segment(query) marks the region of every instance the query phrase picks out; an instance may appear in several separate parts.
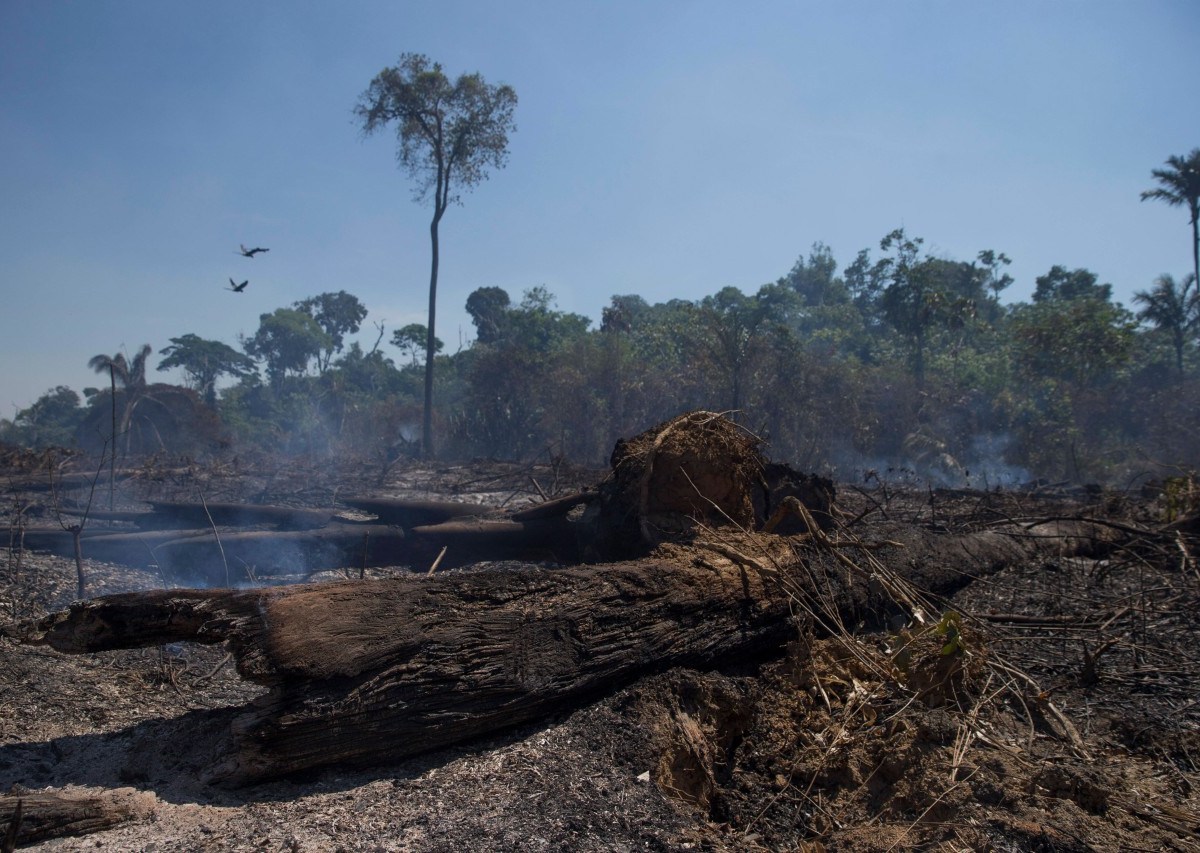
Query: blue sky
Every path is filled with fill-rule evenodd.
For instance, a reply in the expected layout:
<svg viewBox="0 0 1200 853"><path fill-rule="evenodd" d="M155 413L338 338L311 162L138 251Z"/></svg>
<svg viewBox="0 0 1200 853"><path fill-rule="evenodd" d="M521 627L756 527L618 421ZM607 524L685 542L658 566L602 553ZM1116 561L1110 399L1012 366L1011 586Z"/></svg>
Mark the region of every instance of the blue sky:
<svg viewBox="0 0 1200 853"><path fill-rule="evenodd" d="M704 296L730 284L749 292L784 275L815 240L827 243L842 266L900 225L938 255L970 261L984 247L1012 257L1010 301L1029 298L1035 278L1055 264L1092 269L1125 302L1164 272L1180 277L1190 270L1190 232L1184 210L1138 200L1165 157L1199 147L1200 3L1145 0L830 2L230 2L3 0L0 4L0 353L0 417L10 417L54 385L101 386L87 359L193 333L237 346L265 314L317 293L346 289L371 310L359 339L426 319L429 207L413 203L410 182L395 166L393 136L360 137L351 108L372 77L406 51L426 53L453 75L473 71L516 88L519 100L509 162L443 219L438 334L452 351L474 334L462 304L477 286L500 286L517 300L528 287L546 285L561 308L597 318L613 294L638 293L651 302ZM272 249L251 261L234 254L241 242ZM230 276L251 281L243 295L224 290Z"/></svg>

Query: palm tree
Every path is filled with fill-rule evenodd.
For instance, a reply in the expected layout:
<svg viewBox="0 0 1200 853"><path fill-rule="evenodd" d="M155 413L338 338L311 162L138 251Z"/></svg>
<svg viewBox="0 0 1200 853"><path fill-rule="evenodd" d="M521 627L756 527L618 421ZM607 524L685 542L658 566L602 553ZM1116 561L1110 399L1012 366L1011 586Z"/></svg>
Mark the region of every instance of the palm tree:
<svg viewBox="0 0 1200 853"><path fill-rule="evenodd" d="M1193 275L1200 280L1200 148L1195 148L1186 157L1172 156L1167 159L1166 164L1169 168L1152 170L1152 175L1162 186L1141 193L1141 200L1154 199L1163 201L1172 206L1186 205L1189 209L1193 240Z"/></svg>
<svg viewBox="0 0 1200 853"><path fill-rule="evenodd" d="M1175 351L1178 373L1183 376L1183 354L1186 343L1193 331L1200 327L1200 293L1197 289L1197 277L1192 274L1186 275L1181 283L1177 283L1171 275L1163 274L1156 279L1154 287L1149 291L1139 291L1134 294L1133 301L1144 306L1138 313L1139 318L1151 323L1157 328L1170 333Z"/></svg>
<svg viewBox="0 0 1200 853"><path fill-rule="evenodd" d="M145 396L147 387L146 376L146 360L153 350L150 344L144 344L130 362L121 352L112 357L101 353L89 360L88 365L98 373L109 372L113 411L112 440L115 444L116 436L122 433L126 435L126 452L128 452L131 439L129 431L136 408ZM121 414L118 426L116 394L118 382L125 393L121 406Z"/></svg>

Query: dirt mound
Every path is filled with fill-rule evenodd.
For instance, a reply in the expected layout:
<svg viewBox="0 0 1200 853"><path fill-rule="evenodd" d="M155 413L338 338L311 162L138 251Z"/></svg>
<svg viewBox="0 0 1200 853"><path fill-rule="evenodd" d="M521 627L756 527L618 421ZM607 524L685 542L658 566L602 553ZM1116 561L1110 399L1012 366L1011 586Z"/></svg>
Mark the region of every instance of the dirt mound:
<svg viewBox="0 0 1200 853"><path fill-rule="evenodd" d="M747 676L677 670L632 687L622 706L626 718L652 734L642 748L655 758L650 779L682 809L717 828L732 847L750 850L864 850L955 849L998 850L1185 849L1196 839L1193 813L1171 807L1179 799L1174 784L1137 755L1107 759L1081 753L1038 698L1007 691L984 662L984 638L970 635L972 649L943 654L945 636L933 630L893 647L898 638L834 638L794 644L784 657Z"/></svg>

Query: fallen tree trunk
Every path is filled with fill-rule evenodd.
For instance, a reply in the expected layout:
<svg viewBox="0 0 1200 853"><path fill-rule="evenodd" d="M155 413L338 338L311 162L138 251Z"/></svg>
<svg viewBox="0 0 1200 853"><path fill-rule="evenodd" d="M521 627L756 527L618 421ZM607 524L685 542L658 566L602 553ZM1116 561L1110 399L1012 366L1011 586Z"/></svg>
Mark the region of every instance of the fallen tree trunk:
<svg viewBox="0 0 1200 853"><path fill-rule="evenodd" d="M15 846L24 846L48 839L71 835L84 835L108 829L126 822L147 817L153 809L154 795L126 788L98 795L42 791L0 795L0 828L6 828Z"/></svg>
<svg viewBox="0 0 1200 853"><path fill-rule="evenodd" d="M329 523L333 515L333 510L325 510L267 505L224 503L176 502L152 501L153 513L137 520L138 526L157 528L186 526L201 527L215 525L247 526L263 524L286 530L304 530L321 527Z"/></svg>
<svg viewBox="0 0 1200 853"><path fill-rule="evenodd" d="M141 530L176 529L183 527L210 527L214 525L246 526L265 525L284 530L303 530L324 526L332 520L334 511L280 506L231 503L167 502L151 502L152 510L108 511L76 506L60 507L56 511L68 516L85 517L99 521L129 522Z"/></svg>
<svg viewBox="0 0 1200 853"><path fill-rule="evenodd" d="M112 532L111 527L82 530L81 539L83 556L88 559L144 568L152 568L158 565L157 549L169 542L194 541L199 542L212 537L212 531L204 529L132 532ZM74 553L72 533L60 528L26 529L23 540L25 550L49 553L64 557L72 557Z"/></svg>
<svg viewBox="0 0 1200 853"><path fill-rule="evenodd" d="M381 523L397 525L406 528L436 524L468 516L483 516L496 513L496 508L484 505L458 502L389 498L378 498L342 497L339 502L356 509L375 515Z"/></svg>
<svg viewBox="0 0 1200 853"><path fill-rule="evenodd" d="M249 582L267 575L307 576L317 571L391 566L426 571L436 563L445 570L484 561L509 560L548 560L563 564L578 562L574 530L567 524L554 519L517 522L470 519L412 528L408 530L381 524L334 525L302 532L270 531L239 532L193 536L160 543L153 552L169 578L179 585L217 586Z"/></svg>
<svg viewBox="0 0 1200 853"><path fill-rule="evenodd" d="M846 566L864 553L857 543L839 549L789 537L738 534L713 540L663 544L644 560L564 570L484 571L254 590L177 590L115 595L84 602L23 629L24 639L74 653L184 641L228 643L242 675L271 689L235 722L236 751L215 775L232 782L247 782L334 764L373 764L412 755L560 711L651 671L681 665L705 667L777 647L796 634L795 612L851 623L882 620L899 609L876 581ZM882 540L870 549L873 558L936 593L1039 553L1057 553L1084 529L993 532L948 537L913 528L877 530Z"/></svg>
<svg viewBox="0 0 1200 853"><path fill-rule="evenodd" d="M102 528L83 530L82 551L85 558L159 570L176 586L213 586L250 583L264 576L306 576L318 571L391 566L426 571L437 561L441 568L449 569L484 561L510 560L545 561L568 564L579 562L575 529L566 519L560 517L534 518L523 521L466 518L408 529L373 523L336 523L310 530L233 531L204 528L115 532ZM68 557L75 555L72 534L60 528L37 528L24 531L23 548Z"/></svg>
<svg viewBox="0 0 1200 853"><path fill-rule="evenodd" d="M366 764L411 755L535 718L656 666L711 663L715 658L781 641L789 630L782 591L768 592L755 577L750 598L745 596L740 572L649 560L594 569L497 571L242 591L216 590L155 591L98 598L46 619L32 638L64 651L81 652L183 641L228 642L243 676L272 689L235 724L239 751L217 774L241 783L331 764Z"/></svg>

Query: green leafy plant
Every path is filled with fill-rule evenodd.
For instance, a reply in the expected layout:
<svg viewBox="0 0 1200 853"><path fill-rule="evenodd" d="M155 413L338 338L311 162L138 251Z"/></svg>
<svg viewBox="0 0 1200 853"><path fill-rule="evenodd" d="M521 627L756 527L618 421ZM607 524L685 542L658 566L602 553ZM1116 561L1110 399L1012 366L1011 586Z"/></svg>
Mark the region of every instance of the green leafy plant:
<svg viewBox="0 0 1200 853"><path fill-rule="evenodd" d="M966 651L961 632L961 618L956 611L946 611L933 629L934 633L945 639L940 651L941 655L947 656Z"/></svg>

